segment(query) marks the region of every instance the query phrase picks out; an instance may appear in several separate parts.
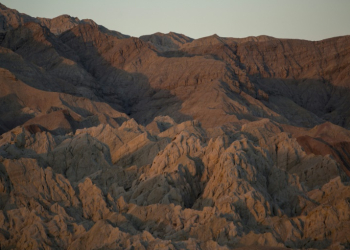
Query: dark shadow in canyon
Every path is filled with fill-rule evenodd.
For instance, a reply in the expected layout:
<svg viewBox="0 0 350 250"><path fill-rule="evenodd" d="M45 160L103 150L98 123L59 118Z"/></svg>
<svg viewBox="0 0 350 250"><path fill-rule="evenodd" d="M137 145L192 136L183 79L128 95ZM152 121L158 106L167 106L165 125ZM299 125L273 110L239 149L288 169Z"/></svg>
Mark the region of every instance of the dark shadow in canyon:
<svg viewBox="0 0 350 250"><path fill-rule="evenodd" d="M73 40L74 46L64 53L62 53L62 47L68 47L67 44L62 43L59 38L50 33L48 38L51 42L59 55L63 57L68 54L69 59L74 59L73 53L79 56L75 62L85 69L94 79L97 83L96 88L92 87L90 88L98 98L98 101L105 102L119 112L124 112L139 123L145 125L151 122L156 116L163 115L169 115L177 122L182 122L193 118L180 112L182 101L174 95L168 90L152 88L147 77L140 73L130 73L112 66L109 62L102 57L94 46L93 42L84 42L80 37L76 37L72 31L67 31L60 36L68 36ZM52 76L49 70L41 70L40 72L34 69L27 71L19 71L14 68L14 65L5 65L1 65L12 72L20 80L30 86L44 91L65 93L79 97L84 97L96 101L86 94L86 96L72 92L72 89L85 86L77 86L63 77ZM38 47L48 49L50 48L41 42L35 41L33 32L29 28L21 27L31 34L29 41L22 41L22 44L29 43L31 47ZM80 115L85 118L91 116L90 112L82 108L69 107ZM9 124L6 128L11 129L21 124L20 120L13 125ZM47 80L49 84L41 84ZM38 51L38 57L43 56ZM117 120L118 124L124 121ZM24 64L30 64L27 60ZM77 46L81 50L76 50Z"/></svg>

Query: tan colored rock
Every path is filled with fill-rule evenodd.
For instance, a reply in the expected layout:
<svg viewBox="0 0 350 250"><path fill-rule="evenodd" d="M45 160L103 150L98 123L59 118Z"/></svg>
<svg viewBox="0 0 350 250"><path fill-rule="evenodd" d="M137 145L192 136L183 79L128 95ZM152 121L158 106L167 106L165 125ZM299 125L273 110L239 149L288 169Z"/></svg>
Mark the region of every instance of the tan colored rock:
<svg viewBox="0 0 350 250"><path fill-rule="evenodd" d="M194 40L181 34L171 33L132 38L107 29L88 19L81 20L65 15L51 19L30 17L0 5L0 240L0 249L284 249L348 249L350 244L349 178L350 174L349 89L349 39L345 36L316 42L273 38L265 36L238 39L220 37L216 35Z"/></svg>
<svg viewBox="0 0 350 250"><path fill-rule="evenodd" d="M107 217L109 212L110 212L107 207L107 205L102 196L102 194L101 190L94 185L93 184L89 178L86 178L83 182L79 184L79 198L81 201L83 211L83 215L84 217L93 221L96 222L102 219Z"/></svg>

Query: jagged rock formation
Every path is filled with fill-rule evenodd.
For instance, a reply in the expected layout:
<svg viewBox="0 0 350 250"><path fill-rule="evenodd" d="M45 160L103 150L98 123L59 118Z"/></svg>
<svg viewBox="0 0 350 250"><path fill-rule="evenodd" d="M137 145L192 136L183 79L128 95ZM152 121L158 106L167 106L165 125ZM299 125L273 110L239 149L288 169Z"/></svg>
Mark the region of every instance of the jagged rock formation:
<svg viewBox="0 0 350 250"><path fill-rule="evenodd" d="M212 36L194 40L179 33L156 34L135 38L105 28L88 19L82 20L65 15L52 19L30 17L0 4L0 249L283 249L287 248L320 249L348 249L350 245L350 181L349 82L350 78L349 37L334 38L316 42L281 39L265 36L240 39Z"/></svg>

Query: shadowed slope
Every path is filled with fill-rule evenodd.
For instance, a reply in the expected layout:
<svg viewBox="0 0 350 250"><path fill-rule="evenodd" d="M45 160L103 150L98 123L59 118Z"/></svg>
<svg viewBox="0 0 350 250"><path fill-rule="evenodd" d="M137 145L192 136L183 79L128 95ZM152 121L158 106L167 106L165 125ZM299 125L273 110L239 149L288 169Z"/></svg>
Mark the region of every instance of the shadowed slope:
<svg viewBox="0 0 350 250"><path fill-rule="evenodd" d="M176 33L163 34L159 33L139 38L131 38L98 25L91 20L81 20L65 15L52 19L32 18L0 5L0 20L3 29L0 38L0 249L11 249L245 249L349 249L350 205L349 171L350 167L349 97L349 38L343 37L316 42L282 39L264 36L239 39L211 36L195 40Z"/></svg>

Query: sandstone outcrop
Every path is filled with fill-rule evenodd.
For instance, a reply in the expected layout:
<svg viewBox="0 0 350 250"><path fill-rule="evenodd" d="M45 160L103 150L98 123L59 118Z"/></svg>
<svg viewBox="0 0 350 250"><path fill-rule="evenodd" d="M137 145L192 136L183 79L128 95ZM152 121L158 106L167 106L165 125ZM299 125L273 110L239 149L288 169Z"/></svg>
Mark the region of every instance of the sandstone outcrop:
<svg viewBox="0 0 350 250"><path fill-rule="evenodd" d="M158 33L137 38L109 30L88 19L82 20L66 15L51 19L31 17L0 5L0 249L268 249L350 249L350 201L349 62L350 37L339 37L316 42L273 38L266 36L242 38L223 38L215 35L195 40L178 33Z"/></svg>

